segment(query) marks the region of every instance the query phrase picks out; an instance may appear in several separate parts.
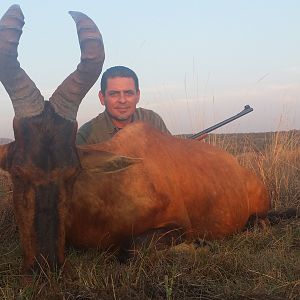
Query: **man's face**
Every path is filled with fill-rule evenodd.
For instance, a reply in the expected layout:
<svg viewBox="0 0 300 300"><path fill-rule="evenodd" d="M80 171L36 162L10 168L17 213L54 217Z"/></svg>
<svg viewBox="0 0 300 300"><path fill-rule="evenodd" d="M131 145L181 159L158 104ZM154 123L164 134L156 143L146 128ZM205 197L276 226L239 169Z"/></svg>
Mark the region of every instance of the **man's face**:
<svg viewBox="0 0 300 300"><path fill-rule="evenodd" d="M107 111L111 117L114 124L120 127L124 127L119 125L125 125L131 121L131 118L135 110L140 97L140 91L136 90L133 78L127 77L116 77L114 78L108 78L107 83L107 88L104 95L101 90L99 93L99 98L102 105L105 105Z"/></svg>

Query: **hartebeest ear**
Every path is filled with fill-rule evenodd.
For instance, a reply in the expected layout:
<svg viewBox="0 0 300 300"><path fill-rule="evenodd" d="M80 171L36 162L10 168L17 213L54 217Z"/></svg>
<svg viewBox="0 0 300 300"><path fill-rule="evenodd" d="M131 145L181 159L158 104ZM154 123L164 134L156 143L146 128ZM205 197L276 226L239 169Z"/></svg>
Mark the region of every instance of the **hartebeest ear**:
<svg viewBox="0 0 300 300"><path fill-rule="evenodd" d="M102 151L94 149L89 149L81 147L77 147L77 150L81 165L82 169L92 172L96 172L111 173L118 172L124 170L137 163L143 162L141 158L132 158L124 156L117 155L110 152Z"/></svg>
<svg viewBox="0 0 300 300"><path fill-rule="evenodd" d="M9 150L12 146L13 148L14 142L11 143L3 145L0 145L0 168L4 170L8 171L8 170L10 163L8 159L8 156Z"/></svg>

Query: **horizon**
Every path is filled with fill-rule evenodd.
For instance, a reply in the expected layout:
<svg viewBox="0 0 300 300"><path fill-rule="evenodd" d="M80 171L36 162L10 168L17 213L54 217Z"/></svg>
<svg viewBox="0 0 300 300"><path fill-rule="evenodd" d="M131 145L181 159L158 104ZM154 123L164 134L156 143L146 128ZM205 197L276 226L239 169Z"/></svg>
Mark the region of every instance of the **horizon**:
<svg viewBox="0 0 300 300"><path fill-rule="evenodd" d="M82 11L93 19L103 36L106 58L103 70L113 65L125 65L133 69L139 77L141 90L141 98L139 106L153 110L160 114L172 134L196 133L238 113L247 105L253 106L253 112L219 129L215 133L246 133L300 130L300 110L297 102L300 92L300 36L297 30L300 26L299 10L300 2L293 0L283 2L267 0L263 2L256 0L250 2L222 1L203 1L189 0L185 2L167 0L162 3L158 1L144 2L141 6L139 1L133 0L128 4L118 0L111 3L95 3L91 0L68 3L55 0L50 3L41 3L30 0L19 0L19 4L25 17L25 23L18 50L21 66L29 75L40 90L45 99L49 98L56 88L76 67L79 62L80 51L74 22L67 12L71 10ZM104 110L97 97L99 86L99 79L83 100L79 110L77 120L80 126ZM0 91L0 137L13 139L12 123L14 114L10 99L1 84ZM14 1L1 0L0 13L1 17Z"/></svg>
<svg viewBox="0 0 300 300"><path fill-rule="evenodd" d="M285 134L288 133L294 133L300 136L300 130L295 129L291 129L289 130L276 131L262 132L231 132L223 133L221 132L217 133L213 131L213 132L208 133L208 137L205 137L205 139L209 137L209 135L219 136L224 135L228 136L235 135L260 135L262 134L269 135L281 133ZM0 137L0 145L9 143L14 141L14 138L12 138ZM196 134L196 132L192 133L187 133L177 134L179 135L183 135L190 136L194 134Z"/></svg>

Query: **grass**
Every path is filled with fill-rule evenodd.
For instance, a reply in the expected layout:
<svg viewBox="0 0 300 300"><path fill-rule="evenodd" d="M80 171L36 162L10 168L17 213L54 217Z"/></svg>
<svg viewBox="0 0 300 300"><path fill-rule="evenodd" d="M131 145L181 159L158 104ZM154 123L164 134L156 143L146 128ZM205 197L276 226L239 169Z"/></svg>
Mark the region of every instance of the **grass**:
<svg viewBox="0 0 300 300"><path fill-rule="evenodd" d="M96 249L81 251L71 248L66 250L69 273L50 272L47 268L27 286L20 285L21 252L17 232L9 199L11 197L10 186L6 178L0 186L2 193L1 202L5 197L7 206L0 211L0 299L199 299L300 299L300 219L287 220L269 228L263 229L258 227L219 241L213 241L210 246L195 250L187 245L157 252L153 246L143 250L125 264L120 264L112 253L101 252ZM235 154L241 163L256 172L266 183L273 200L274 209L292 206L300 207L300 147L299 136L290 132L281 132L267 135L263 142L255 140L255 134L240 136L234 140L229 136L215 138L213 142Z"/></svg>

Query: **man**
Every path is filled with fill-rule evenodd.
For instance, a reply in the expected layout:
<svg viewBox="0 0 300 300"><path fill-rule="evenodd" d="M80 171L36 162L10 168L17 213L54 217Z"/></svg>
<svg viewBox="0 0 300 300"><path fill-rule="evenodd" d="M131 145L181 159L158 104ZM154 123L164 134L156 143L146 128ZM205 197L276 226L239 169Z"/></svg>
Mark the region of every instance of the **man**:
<svg viewBox="0 0 300 300"><path fill-rule="evenodd" d="M96 117L89 121L79 128L77 135L76 142L78 144L92 144L105 141L111 138L121 129L132 122L140 120L148 123L165 133L170 134L161 117L156 113L150 110L142 108L137 108L136 106L140 98L140 94L138 78L134 71L124 66L115 66L106 70L103 74L101 80L101 89L98 94L101 104L105 106L105 111L101 113Z"/></svg>

